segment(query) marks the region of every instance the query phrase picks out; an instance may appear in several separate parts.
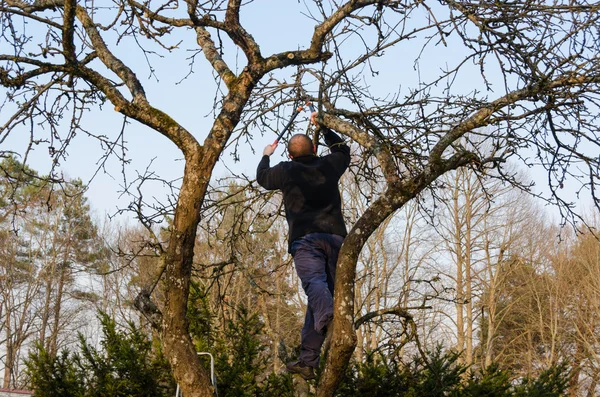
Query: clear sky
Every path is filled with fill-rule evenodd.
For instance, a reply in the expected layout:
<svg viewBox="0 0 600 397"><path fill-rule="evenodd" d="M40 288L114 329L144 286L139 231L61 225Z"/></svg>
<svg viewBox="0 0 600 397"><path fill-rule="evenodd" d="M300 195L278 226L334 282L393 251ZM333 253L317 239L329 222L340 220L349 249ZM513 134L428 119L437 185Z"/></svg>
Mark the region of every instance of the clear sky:
<svg viewBox="0 0 600 397"><path fill-rule="evenodd" d="M126 64L132 68L143 83L150 103L169 114L202 141L213 122L212 104L216 94L216 87L212 72L202 53L198 52L193 30L180 29L166 41L172 44L182 42L179 49L160 57L150 54L149 59L154 71L152 75L144 55L131 39L125 39L112 49ZM126 157L131 161L127 168L127 182L122 178L120 163L113 158L106 163L105 170L99 172L90 186L88 196L92 206L101 218L105 213L112 214L119 207L126 206L130 199L119 196L124 184L130 182L147 168L168 180L176 180L182 176L183 163L181 154L169 140L131 120L125 131L124 140L128 143ZM372 76L366 70L363 77L373 91L382 95L393 94L398 91L406 95L409 89L439 74L440 69L451 67L462 60L462 44L450 37L446 45L431 43L426 51L422 52L422 40L409 40L386 52L384 57L372 60L378 75ZM241 21L260 45L264 57L276 52L308 47L315 23L307 14L304 4L297 1L255 1L242 9ZM60 167L68 176L88 182L96 171L102 152L95 141L79 133L68 150L68 160ZM91 109L84 119L84 128L97 134L104 134L114 139L122 129L123 117L108 103L100 109ZM249 146L243 147L240 162L235 163L227 153L221 158L228 166L253 178L255 167L264 146L273 141L272 131L264 137L260 128L253 137L254 153ZM477 65L471 65L458 75L454 86L466 94L475 90L485 90ZM0 149L23 153L28 139L29 130L24 128L1 143ZM50 163L46 145L39 145L30 155L29 164L42 173L47 172ZM498 76L494 71L495 64L487 65L488 76L496 91L488 93L492 100L504 93ZM236 72L244 66L244 58L239 50L225 53L225 59ZM163 201L168 192L162 183L146 185L145 194ZM295 69L290 68L277 74L280 78L289 80ZM214 173L217 177L227 175L227 171L221 162ZM6 105L0 117L3 125L9 115L10 105ZM300 129L306 127L308 112L299 118ZM346 42L343 47L351 52L358 43ZM274 162L283 158L281 146L274 157ZM415 17L426 18L428 14L424 8ZM187 77L194 53L193 73ZM48 134L35 127L36 133Z"/></svg>
<svg viewBox="0 0 600 397"><path fill-rule="evenodd" d="M197 53L194 30L178 29L168 43L182 42L180 49L167 53L162 50L163 57L149 55L149 61L154 71L152 75L144 55L131 39L125 39L116 47L112 47L118 57L133 69L144 85L150 103L169 114L202 141L210 128L214 117L212 110L213 100L217 94L212 70L201 53ZM299 14L303 7L297 3L270 1L267 13L263 2L253 3L242 12L242 22L261 45L264 54L309 46L314 22ZM124 136L128 150L126 157L132 161L128 166L128 183L148 167L169 181L181 178L183 166L181 154L171 142L159 134L134 121L130 121ZM105 167L107 173L100 171L90 185L88 195L93 207L100 215L114 212L117 207L126 205L129 200L118 197L124 183L120 162L110 158ZM61 165L61 170L69 176L87 181L95 174L102 151L96 141L80 133L68 148L68 161ZM95 134L104 134L114 139L122 129L123 116L114 111L112 104L108 103L100 109L90 109L84 120L85 128ZM1 145L1 149L23 153L29 140L29 128L22 128L8 137ZM48 172L50 164L47 145L35 146L29 156L29 164L42 173ZM246 156L236 165L225 156L229 166L253 176L257 156L248 147L243 152ZM245 64L241 52L225 54L230 67L238 72ZM147 193L162 199L167 193L159 182L149 189ZM8 103L0 115L0 123L4 124L12 108ZM259 152L273 137L263 138L257 135L257 145ZM215 175L224 175L228 172L220 164ZM190 71L191 57L195 54L193 73L186 77ZM35 127L36 134L47 136L48 132ZM307 122L301 117L299 122Z"/></svg>

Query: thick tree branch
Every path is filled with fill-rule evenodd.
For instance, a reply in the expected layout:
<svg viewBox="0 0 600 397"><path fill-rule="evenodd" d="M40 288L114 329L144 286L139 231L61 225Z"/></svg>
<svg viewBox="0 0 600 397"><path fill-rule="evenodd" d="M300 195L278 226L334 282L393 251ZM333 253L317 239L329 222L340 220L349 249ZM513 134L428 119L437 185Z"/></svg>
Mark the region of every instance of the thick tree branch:
<svg viewBox="0 0 600 397"><path fill-rule="evenodd" d="M206 58L228 87L235 81L236 77L235 75L222 58L213 41L208 31L202 25L195 28L197 37L197 41L200 46L201 47Z"/></svg>
<svg viewBox="0 0 600 397"><path fill-rule="evenodd" d="M67 63L76 63L76 58L74 41L74 35L75 13L77 5L76 0L65 0L64 7L64 24L62 30L62 40L64 51L65 59Z"/></svg>
<svg viewBox="0 0 600 397"><path fill-rule="evenodd" d="M320 61L324 61L330 58L333 54L322 51L326 40L327 35L331 33L336 26L347 18L355 11L366 7L372 5L381 3L381 0L351 0L341 6L329 17L320 24L316 26L312 37L309 49L305 50L284 52L272 55L266 59L265 68L265 72L293 65L298 65L314 63ZM389 7L399 2L387 1Z"/></svg>
<svg viewBox="0 0 600 397"><path fill-rule="evenodd" d="M309 52L316 53L320 52L327 36L339 23L345 19L355 11L359 9L364 8L370 5L381 3L381 0L350 0L338 8L332 15L319 25L315 27L310 47ZM386 1L386 3L398 3L394 2Z"/></svg>
<svg viewBox="0 0 600 397"><path fill-rule="evenodd" d="M180 148L186 159L192 157L198 156L202 149L193 135L167 114L145 102L137 104L129 102L115 86L112 82L99 73L89 68L80 67L76 70L78 75L91 83L103 92L111 102L115 105L115 109L123 114L148 126L164 135Z"/></svg>
<svg viewBox="0 0 600 397"><path fill-rule="evenodd" d="M32 13L41 11L45 11L50 9L54 10L60 7L64 6L64 0L36 0L31 4L21 0L5 0L6 4L12 7L16 7L27 13Z"/></svg>
<svg viewBox="0 0 600 397"><path fill-rule="evenodd" d="M27 83L30 79L47 73L58 72L64 72L68 69L62 65L57 65L41 62L30 58L0 55L0 60L6 60L14 62L29 64L38 66L38 68L19 74L16 76L10 76L8 72L4 68L0 67L0 83L6 87L20 87Z"/></svg>
<svg viewBox="0 0 600 397"><path fill-rule="evenodd" d="M114 72L123 82L128 88L133 98L133 103L147 104L145 92L141 83L133 71L122 62L121 60L114 56L107 46L85 8L81 6L77 6L76 14L86 31L99 58L107 68Z"/></svg>
<svg viewBox="0 0 600 397"><path fill-rule="evenodd" d="M379 163L385 176L386 180L390 185L399 182L399 173L393 159L392 155L385 145L374 136L365 131L358 128L352 124L337 117L325 113L321 115L323 125L327 127L335 130L351 138L365 148L372 151Z"/></svg>
<svg viewBox="0 0 600 397"><path fill-rule="evenodd" d="M241 26L239 17L241 0L229 0L225 18L226 31L229 36L240 49L242 49L248 60L249 65L257 65L262 62L262 58L259 47L251 35Z"/></svg>
<svg viewBox="0 0 600 397"><path fill-rule="evenodd" d="M333 334L330 348L327 354L325 367L320 379L317 396L321 397L332 396L339 383L356 345L356 337L354 325L354 294L356 270L356 265L361 251L371 234L393 213L415 197L440 176L449 171L473 162L478 162L478 157L472 153L466 151L457 153L448 159L444 160L440 159L435 165L431 165L417 175L398 184L388 185L386 191L370 205L349 232L340 251L337 268L334 292L334 307Z"/></svg>
<svg viewBox="0 0 600 397"><path fill-rule="evenodd" d="M485 106L454 127L438 141L431 151L429 157L430 164L435 164L441 160L442 155L447 148L465 134L476 129L490 124L491 116L500 109L523 100L535 100L541 95L546 95L552 90L577 86L584 84L600 84L600 75L565 75L548 82L538 82L532 85L510 93L496 100Z"/></svg>

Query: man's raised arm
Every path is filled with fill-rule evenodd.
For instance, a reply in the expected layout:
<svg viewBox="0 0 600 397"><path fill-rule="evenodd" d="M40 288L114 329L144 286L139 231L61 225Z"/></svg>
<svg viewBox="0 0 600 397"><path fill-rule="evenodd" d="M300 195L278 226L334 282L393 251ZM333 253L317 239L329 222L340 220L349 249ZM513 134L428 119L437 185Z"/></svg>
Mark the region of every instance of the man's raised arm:
<svg viewBox="0 0 600 397"><path fill-rule="evenodd" d="M341 176L348 167L350 163L350 147L345 143L341 137L328 128L324 127L320 127L326 143L332 153L327 156L338 173Z"/></svg>
<svg viewBox="0 0 600 397"><path fill-rule="evenodd" d="M258 164L256 178L259 185L268 190L273 190L280 189L282 184L282 174L278 166L271 168L270 165L270 157L273 153L275 149L276 145L267 145L263 152L263 156Z"/></svg>

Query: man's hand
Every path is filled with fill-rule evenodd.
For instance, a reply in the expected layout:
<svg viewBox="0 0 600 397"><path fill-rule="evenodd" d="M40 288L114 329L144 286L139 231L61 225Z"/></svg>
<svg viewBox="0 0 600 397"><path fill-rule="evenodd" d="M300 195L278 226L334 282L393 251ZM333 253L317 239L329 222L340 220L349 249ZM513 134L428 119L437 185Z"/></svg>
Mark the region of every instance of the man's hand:
<svg viewBox="0 0 600 397"><path fill-rule="evenodd" d="M271 156L274 152L277 146L277 143L273 143L275 144L270 144L265 147L263 151L263 155Z"/></svg>
<svg viewBox="0 0 600 397"><path fill-rule="evenodd" d="M313 125L317 126L318 124L316 120L316 115L317 117L318 111L317 113L316 111L311 113L310 120Z"/></svg>

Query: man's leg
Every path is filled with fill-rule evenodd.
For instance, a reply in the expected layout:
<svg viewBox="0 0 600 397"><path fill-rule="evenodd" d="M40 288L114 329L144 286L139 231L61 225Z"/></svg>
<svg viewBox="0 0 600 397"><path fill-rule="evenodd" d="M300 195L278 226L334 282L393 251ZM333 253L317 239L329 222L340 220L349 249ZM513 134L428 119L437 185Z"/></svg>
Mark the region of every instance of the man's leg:
<svg viewBox="0 0 600 397"><path fill-rule="evenodd" d="M296 270L308 299L304 325L301 334L301 346L299 359L301 364L296 365L307 365L313 368L318 368L320 352L324 337L319 326L323 318L332 318L333 312L333 298L327 283L327 273L326 269L327 259L319 243L319 238L317 234L310 234L296 240L292 245L292 251Z"/></svg>
<svg viewBox="0 0 600 397"><path fill-rule="evenodd" d="M321 347L323 344L325 339L325 335L318 333L315 329L314 318L314 314L310 306L307 306L304 325L301 334L301 344L299 357L298 361L287 363L286 366L288 372L300 374L305 380L316 378L314 371L319 365Z"/></svg>
<svg viewBox="0 0 600 397"><path fill-rule="evenodd" d="M299 357L300 361L311 367L316 368L318 367L321 347L324 341L325 336L315 330L314 317L314 313L310 306L307 306L305 321L301 334L301 345Z"/></svg>
<svg viewBox="0 0 600 397"><path fill-rule="evenodd" d="M327 254L324 248L327 246L326 235L319 233L313 233L298 239L292 244L292 250L296 271L302 282L302 286L307 296L308 301L307 306L311 309L313 316L313 327L317 332L321 332L323 328L331 319L333 315L333 296L329 286L327 263Z"/></svg>
<svg viewBox="0 0 600 397"><path fill-rule="evenodd" d="M327 234L327 244L322 248L326 251L327 263L326 268L328 289L329 288L333 297L336 270L339 252L345 238L339 235ZM331 323L330 321L321 332L326 337L323 343L325 349L328 349L331 341L333 331L330 329Z"/></svg>
<svg viewBox="0 0 600 397"><path fill-rule="evenodd" d="M337 260L337 254L343 241L343 237L320 233L314 233L303 237L293 243L292 250L296 269L308 298L308 303L304 326L302 330L302 342L300 360L312 367L318 367L321 346L325 338L326 327L333 318L333 286L335 275L335 268Z"/></svg>
<svg viewBox="0 0 600 397"><path fill-rule="evenodd" d="M326 236L326 244L322 247L326 254L327 262L326 266L327 280L328 287L333 295L336 270L339 252L344 240L344 237L338 235L328 234Z"/></svg>

